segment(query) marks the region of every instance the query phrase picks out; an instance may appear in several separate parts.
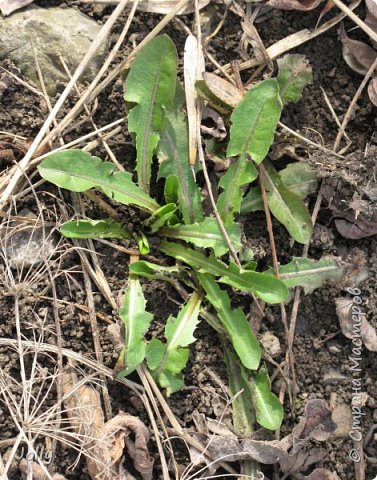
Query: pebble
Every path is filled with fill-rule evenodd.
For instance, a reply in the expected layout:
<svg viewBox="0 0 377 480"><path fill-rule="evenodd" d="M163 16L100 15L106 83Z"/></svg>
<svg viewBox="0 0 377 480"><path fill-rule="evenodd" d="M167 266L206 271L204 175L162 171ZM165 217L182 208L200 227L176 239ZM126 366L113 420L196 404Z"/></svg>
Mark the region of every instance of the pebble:
<svg viewBox="0 0 377 480"><path fill-rule="evenodd" d="M35 6L31 6L14 13L6 18L0 18L0 42L2 51L21 71L24 76L35 84L40 85L35 63L35 59L32 45L33 43L48 94L54 96L57 91L57 84L63 87L69 80L58 55L63 57L71 73L73 73L102 27L95 21L73 8L67 8L53 7L46 9ZM97 73L103 62L108 50L108 38L104 40L90 62L82 78L86 81L91 81Z"/></svg>

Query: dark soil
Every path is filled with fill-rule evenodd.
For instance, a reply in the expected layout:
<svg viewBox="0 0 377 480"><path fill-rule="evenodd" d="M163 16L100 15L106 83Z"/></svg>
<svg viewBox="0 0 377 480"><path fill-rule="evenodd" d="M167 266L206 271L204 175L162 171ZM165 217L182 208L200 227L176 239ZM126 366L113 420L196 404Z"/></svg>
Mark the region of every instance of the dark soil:
<svg viewBox="0 0 377 480"><path fill-rule="evenodd" d="M363 310L372 326L377 327L377 301L375 280L377 272L376 238L371 237L355 240L345 239L337 231L334 220L345 201L347 205L357 195L366 196L363 189L376 179L376 111L364 91L347 129L352 144L344 161L313 149L307 150L300 146L299 153L311 162L333 193L333 201L326 195L319 214L308 256L317 259L330 253L346 260L356 247L368 261L369 277L360 285ZM297 379L297 398L293 415L286 397L282 436L290 433L303 413L307 400L315 398L324 399L332 409L341 404L351 405L352 396L352 378L349 359L352 355L352 343L340 331L334 300L348 294L339 287L327 285L302 298L299 309L294 347L295 364ZM313 69L314 83L306 88L302 100L284 111L282 122L314 141L332 148L338 129L324 98L324 90L341 121L362 79L344 63L337 31L333 29L296 49L295 53L306 54ZM223 385L227 385L226 371L222 358L221 344L211 328L203 322L198 328L185 375L186 387L167 400L182 427L195 431L193 416L199 413L206 419L229 419ZM3 94L0 114L1 130L33 139L46 117L46 105L37 102L34 95L14 81ZM44 332L43 342L56 344L56 328L51 301L40 296L52 297L47 271L20 294L20 314L24 337L31 338ZM364 348L361 369L361 390L364 396L362 427L366 456L366 480L373 480L377 473L377 446L373 431L377 426L377 373L374 365L375 355ZM61 329L62 346L86 356L94 357L94 347L88 315L75 307L61 303L58 311ZM314 29L319 13L318 9L311 13L270 10L257 27L266 47L286 36L304 28ZM327 453L323 461L301 473L308 476L314 467L322 466L336 472L341 480L353 480L355 476L354 464L348 456L354 444L345 432L317 446ZM167 316L176 314L181 299L174 289L163 283L144 282L149 311L155 314L150 336L161 335ZM87 305L79 255L67 250L59 268L65 271L56 281L57 298L69 302ZM94 242L99 262L115 299L120 300L127 282L129 256L99 242ZM241 35L240 18L230 12L221 33L211 42L211 52L221 65L240 58L238 50ZM246 240L262 265L271 265L272 261L264 215L258 213L241 218ZM124 112L122 85L120 79L99 96L99 104L93 119L99 125L104 125L122 116ZM63 198L70 205L71 196L43 184L37 196L51 222L57 217L74 214L73 207L63 207ZM147 415L125 387L114 381L108 384L114 414L121 410L137 415L150 427ZM52 469L71 479L88 479L85 461L81 459L74 467L76 453L59 445ZM0 337L16 338L14 315L14 294L7 287L0 286ZM271 331L281 342L281 353L273 359L279 364L285 360L286 343L279 307L267 307L260 333ZM275 221L274 232L279 260L284 264L294 256L302 256L302 245L292 245L288 233ZM131 169L136 155L131 139L125 132L110 141L114 154L126 168ZM99 332L104 364L113 369L118 357L107 331L107 323L99 321ZM18 354L5 347L0 349L0 364L5 375L19 380L19 361ZM159 15L138 14L129 31L140 41L160 19ZM18 431L6 405L0 404L1 440L16 437ZM93 284L95 308L112 319L117 319L117 313ZM78 4L78 8L103 24L113 8ZM174 23L166 29L176 43L178 52L182 56L185 38L178 24ZM182 469L190 463L187 451L182 442L175 441L176 458ZM31 194L18 202L17 211L25 207L38 215L38 206ZM154 479L162 478L157 448L152 437L150 450L155 459ZM63 137L67 142L92 130L91 124L86 124ZM273 389L278 393L282 380L274 365L267 364L274 381ZM251 302L248 297L234 293L234 304L240 304L248 311ZM87 202L87 216L95 218L104 214ZM138 221L135 214L121 208L120 213L132 224ZM46 398L46 407L53 405L57 393L54 387ZM0 170L6 170L14 160L0 157ZM45 7L66 3L47 0L39 0L36 4ZM114 43L123 24L119 22L112 37ZM53 369L55 363L46 358L45 368ZM16 401L20 399L19 388L12 386ZM276 165L294 161L286 155ZM129 46L125 46L118 61L129 53ZM96 155L106 158L106 150L99 148ZM15 465L11 478L21 478ZM317 194L308 199L312 211ZM36 325L36 316L45 319L43 325ZM22 157L22 151L14 151L16 161ZM251 72L242 73L243 80L247 80ZM63 115L76 99L71 98ZM188 16L183 18L189 26L192 18ZM0 442L1 456L7 452ZM292 307L291 303L287 306L288 318ZM268 467L264 473L270 477L271 471ZM139 382L136 373L130 379Z"/></svg>

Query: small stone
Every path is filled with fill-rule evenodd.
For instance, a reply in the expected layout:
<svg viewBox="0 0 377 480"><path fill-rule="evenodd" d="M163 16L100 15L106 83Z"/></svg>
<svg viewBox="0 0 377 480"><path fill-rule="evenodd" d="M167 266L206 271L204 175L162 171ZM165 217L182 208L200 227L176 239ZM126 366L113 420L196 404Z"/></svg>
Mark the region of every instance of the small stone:
<svg viewBox="0 0 377 480"><path fill-rule="evenodd" d="M377 423L377 409L373 411L373 421Z"/></svg>
<svg viewBox="0 0 377 480"><path fill-rule="evenodd" d="M342 350L340 346L337 344L333 343L329 344L331 343L328 344L328 349L330 353L335 354L337 354L341 352Z"/></svg>
<svg viewBox="0 0 377 480"><path fill-rule="evenodd" d="M335 437L339 438L343 438L347 437L352 428L352 415L351 408L347 404L342 404L337 406L334 410L332 414L332 420L338 425L334 433Z"/></svg>
<svg viewBox="0 0 377 480"><path fill-rule="evenodd" d="M11 268L23 269L29 266L34 266L48 260L54 253L56 249L56 239L52 232L51 227L45 227L37 218L33 213L26 209L20 212L19 217L14 217L8 225L0 229L0 241L4 259L7 261Z"/></svg>
<svg viewBox="0 0 377 480"><path fill-rule="evenodd" d="M266 352L272 357L274 357L280 354L281 350L280 343L279 339L274 335L271 332L267 331L261 335L260 340L261 343Z"/></svg>
<svg viewBox="0 0 377 480"><path fill-rule="evenodd" d="M323 382L326 384L330 384L341 381L348 380L348 377L344 375L339 371L337 370L331 369L323 375Z"/></svg>
<svg viewBox="0 0 377 480"><path fill-rule="evenodd" d="M64 85L69 81L59 57L61 55L67 64L69 70L73 73L102 27L96 21L72 8L65 8L53 7L46 9L34 6L30 6L5 18L0 18L0 42L2 52L21 70L22 74L39 86L38 75L35 66L35 60L32 45L34 45L46 88L49 95L54 96L57 90L57 83ZM108 49L108 39L104 39L97 51L88 65L82 79L86 81L92 81L102 64Z"/></svg>

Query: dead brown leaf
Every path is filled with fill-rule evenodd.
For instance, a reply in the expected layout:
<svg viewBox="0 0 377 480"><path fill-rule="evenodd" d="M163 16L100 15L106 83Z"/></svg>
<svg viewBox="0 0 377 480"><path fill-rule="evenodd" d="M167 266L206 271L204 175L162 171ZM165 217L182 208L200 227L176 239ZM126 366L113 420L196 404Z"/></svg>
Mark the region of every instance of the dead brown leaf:
<svg viewBox="0 0 377 480"><path fill-rule="evenodd" d="M280 464L282 471L285 475L284 478L296 472L303 472L307 470L310 466L323 460L327 455L325 451L315 448L311 448L313 449L305 450L303 449L291 455L286 456L280 460Z"/></svg>
<svg viewBox="0 0 377 480"><path fill-rule="evenodd" d="M354 288L366 280L369 276L368 259L366 254L364 251L357 248L353 248L347 257L342 279L341 280L341 288Z"/></svg>
<svg viewBox="0 0 377 480"><path fill-rule="evenodd" d="M373 78L372 79L369 83L368 88L368 92L369 98L373 104L377 107L377 76Z"/></svg>
<svg viewBox="0 0 377 480"><path fill-rule="evenodd" d="M324 0L268 0L267 5L273 8L284 10L297 10L306 11L311 10L317 7Z"/></svg>
<svg viewBox="0 0 377 480"><path fill-rule="evenodd" d="M377 56L377 52L372 47L361 41L351 39L347 35L343 24L340 24L339 33L342 44L342 51L344 60L351 69L362 75L366 75L370 67L371 67Z"/></svg>
<svg viewBox="0 0 377 480"><path fill-rule="evenodd" d="M201 442L205 447L211 459L216 462L226 461L227 462L234 462L242 460L254 460L260 463L267 464L275 464L287 454L288 445L278 440L263 441L250 439L246 439L239 441L237 437L201 434L196 433L195 438ZM195 458L198 462L198 453L196 453ZM204 462L204 455L201 460Z"/></svg>
<svg viewBox="0 0 377 480"><path fill-rule="evenodd" d="M243 31L243 34L240 41L240 46L239 50L242 57L244 61L250 59L250 55L248 53L248 47L250 44L253 50L253 55L260 64L265 63L269 64L272 68L272 61L268 54L266 49L260 36L250 17L245 16L241 22L241 26Z"/></svg>
<svg viewBox="0 0 377 480"><path fill-rule="evenodd" d="M57 473L52 474L52 476L46 474L44 469L36 462L32 462L31 468L33 480L48 480L52 478L52 480L66 480L66 477ZM19 464L19 468L22 475L22 479L26 480L28 477L28 469L29 463L26 459L22 459Z"/></svg>
<svg viewBox="0 0 377 480"><path fill-rule="evenodd" d="M6 16L10 14L14 11L23 7L33 2L33 0L0 0L0 10L2 14Z"/></svg>
<svg viewBox="0 0 377 480"><path fill-rule="evenodd" d="M337 314L342 332L348 339L361 339L361 341L369 351L377 352L377 336L376 329L370 325L360 307L351 300L353 299L341 298L335 299ZM355 342L356 347L358 346Z"/></svg>
<svg viewBox="0 0 377 480"><path fill-rule="evenodd" d="M305 409L305 416L293 430L294 444L300 443L302 441L308 439L314 439L318 441L326 441L336 429L336 425L333 421L331 415L331 411L324 400L318 399L312 399L307 402Z"/></svg>
<svg viewBox="0 0 377 480"><path fill-rule="evenodd" d="M308 476L304 477L304 480L340 480L340 479L336 473L324 468L319 468L315 470Z"/></svg>
<svg viewBox="0 0 377 480"><path fill-rule="evenodd" d="M91 450L91 458L87 458L87 464L90 475L93 480L125 480L129 478L128 474L122 466L122 460L125 449L132 460L134 467L140 474L143 480L152 480L153 465L153 461L150 457L147 445L149 438L149 432L147 428L139 418L123 412L121 412L104 425L100 435L95 442Z"/></svg>
<svg viewBox="0 0 377 480"><path fill-rule="evenodd" d="M79 381L75 372L72 368L67 368L63 373L63 387L64 403L67 415L70 420L73 429L80 437L86 446L89 448L93 440L97 438L105 422L101 404L101 400L98 391L91 386L87 384L78 385Z"/></svg>
<svg viewBox="0 0 377 480"><path fill-rule="evenodd" d="M375 0L365 0L366 6L369 13L376 18L377 18L377 4Z"/></svg>
<svg viewBox="0 0 377 480"><path fill-rule="evenodd" d="M335 224L338 231L343 237L356 240L359 239L377 234L377 212L374 212L372 216L369 218L364 215L358 215L357 219L351 214L343 213L343 218L339 218L335 220Z"/></svg>
<svg viewBox="0 0 377 480"><path fill-rule="evenodd" d="M206 72L202 75L206 85L213 94L227 105L234 108L239 104L243 97L242 92L235 86L229 82L214 74Z"/></svg>

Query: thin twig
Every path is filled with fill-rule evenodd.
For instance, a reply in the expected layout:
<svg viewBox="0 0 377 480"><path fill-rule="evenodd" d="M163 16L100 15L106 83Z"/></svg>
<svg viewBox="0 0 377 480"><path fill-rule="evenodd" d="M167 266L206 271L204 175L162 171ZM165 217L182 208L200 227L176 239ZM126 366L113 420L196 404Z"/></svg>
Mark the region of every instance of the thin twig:
<svg viewBox="0 0 377 480"><path fill-rule="evenodd" d="M340 142L348 123L353 112L357 102L363 90L377 67L377 56L376 58L371 66L357 90L353 98L345 115L338 133L333 148L335 152L338 148Z"/></svg>
<svg viewBox="0 0 377 480"><path fill-rule="evenodd" d="M326 22L320 27L312 31L305 29L288 36L277 42L266 49L269 57L273 60L290 50L299 46L309 41L330 29L344 19L347 13L342 13ZM259 65L259 61L255 57L240 64L240 71L248 69L253 67ZM361 0L355 0L349 7L349 11L354 10L361 2ZM227 64L223 68L230 72L231 69L231 65Z"/></svg>
<svg viewBox="0 0 377 480"><path fill-rule="evenodd" d="M267 227L271 249L274 270L276 278L279 278L279 267L273 231L272 221L266 193L265 182L266 171L263 165L259 165L258 169L259 171L259 176L262 198L265 212ZM292 408L294 402L296 386L296 376L294 362L294 356L289 335L290 335L287 319L287 315L284 303L280 303L281 317L285 332L288 347L287 350L288 361L286 365L289 367L291 373L290 394L290 399Z"/></svg>
<svg viewBox="0 0 377 480"><path fill-rule="evenodd" d="M377 42L377 33L371 28L353 12L351 8L347 6L340 0L332 0L335 5L343 12L355 23L375 42Z"/></svg>

